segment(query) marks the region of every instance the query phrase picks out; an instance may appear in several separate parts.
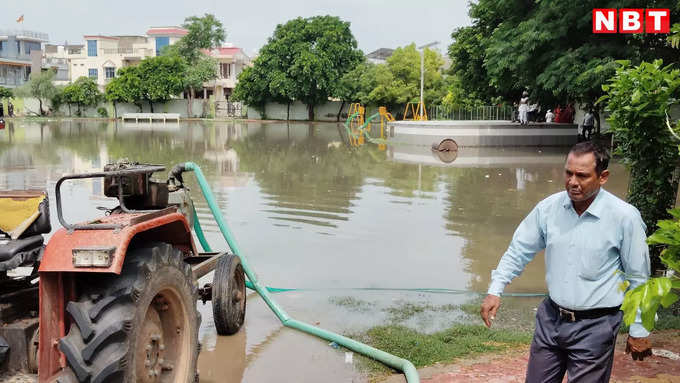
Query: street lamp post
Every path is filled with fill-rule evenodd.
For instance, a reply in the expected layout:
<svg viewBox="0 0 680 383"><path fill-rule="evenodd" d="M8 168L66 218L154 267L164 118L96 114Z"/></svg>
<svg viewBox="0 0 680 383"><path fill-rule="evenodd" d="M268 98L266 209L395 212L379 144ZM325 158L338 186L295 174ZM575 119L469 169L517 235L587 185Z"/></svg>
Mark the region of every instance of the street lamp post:
<svg viewBox="0 0 680 383"><path fill-rule="evenodd" d="M423 95L424 87L424 49L436 45L440 43L437 41L435 41L421 46L417 48L421 51L421 67L420 90L420 103L419 107L420 121L423 117L424 103Z"/></svg>

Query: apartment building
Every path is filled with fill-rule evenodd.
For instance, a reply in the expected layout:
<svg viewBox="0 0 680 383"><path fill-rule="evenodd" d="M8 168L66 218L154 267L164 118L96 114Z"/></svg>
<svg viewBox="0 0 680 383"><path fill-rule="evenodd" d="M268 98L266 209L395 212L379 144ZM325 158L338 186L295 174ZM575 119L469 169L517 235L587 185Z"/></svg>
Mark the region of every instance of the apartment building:
<svg viewBox="0 0 680 383"><path fill-rule="evenodd" d="M182 37L188 33L184 28L173 27L153 27L148 30L145 35L122 35L118 36L84 35L85 45L71 45L51 46L46 50L43 62L46 66L55 65L61 65L62 60L67 61L69 81L74 81L80 77L85 76L94 79L103 91L108 82L116 76L117 70L123 67L137 64L142 60L148 57L158 56L163 48L176 42Z"/></svg>
<svg viewBox="0 0 680 383"><path fill-rule="evenodd" d="M40 32L24 30L0 30L0 86L11 88L15 88L24 84L28 81L30 74L41 70L42 44L48 41L48 35Z"/></svg>

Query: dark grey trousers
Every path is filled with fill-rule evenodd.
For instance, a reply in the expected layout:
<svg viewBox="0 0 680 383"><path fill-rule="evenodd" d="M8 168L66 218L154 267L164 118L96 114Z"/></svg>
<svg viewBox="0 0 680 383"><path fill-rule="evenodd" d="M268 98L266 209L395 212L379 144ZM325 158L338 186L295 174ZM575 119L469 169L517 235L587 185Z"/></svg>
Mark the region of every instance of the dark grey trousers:
<svg viewBox="0 0 680 383"><path fill-rule="evenodd" d="M562 382L566 371L568 375L568 382L584 383L597 382L608 383L610 378L613 361L615 342L623 315L621 311L593 319L583 319L572 322L562 319L557 309L546 299L538 307L536 317L536 328L530 350L530 355L526 379L526 383L537 383Z"/></svg>

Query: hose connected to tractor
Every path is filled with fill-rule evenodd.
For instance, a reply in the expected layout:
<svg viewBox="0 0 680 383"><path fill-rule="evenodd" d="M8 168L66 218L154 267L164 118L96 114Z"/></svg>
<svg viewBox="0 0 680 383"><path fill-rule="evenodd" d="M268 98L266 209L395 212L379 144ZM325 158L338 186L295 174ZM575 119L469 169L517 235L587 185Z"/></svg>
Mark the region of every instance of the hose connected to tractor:
<svg viewBox="0 0 680 383"><path fill-rule="evenodd" d="M195 175L202 193L215 220L223 236L234 254L239 257L244 271L249 280L249 287L255 290L279 319L284 326L293 328L333 342L359 353L374 359L403 372L408 382L413 383L419 382L419 376L415 367L411 362L407 360L346 337L291 318L271 297L267 288L261 285L248 263L247 259L242 253L223 217L210 187L199 166L192 162L188 162L183 165L184 171L193 171ZM204 251L212 251L205 237L194 209L194 230Z"/></svg>

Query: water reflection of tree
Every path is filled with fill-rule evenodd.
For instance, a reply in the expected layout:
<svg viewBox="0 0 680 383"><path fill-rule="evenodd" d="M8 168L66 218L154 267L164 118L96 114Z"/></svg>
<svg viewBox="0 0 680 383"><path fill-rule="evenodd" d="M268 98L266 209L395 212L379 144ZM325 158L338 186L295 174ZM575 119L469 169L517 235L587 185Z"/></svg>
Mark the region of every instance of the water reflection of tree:
<svg viewBox="0 0 680 383"><path fill-rule="evenodd" d="M105 122L94 123L85 121L69 120L64 121L54 122L48 123L52 137L50 138L51 143L57 146L68 149L84 159L93 161L99 158L101 144L105 141L106 133L109 123Z"/></svg>
<svg viewBox="0 0 680 383"><path fill-rule="evenodd" d="M265 128L239 142L233 142L233 149L238 153L241 171L252 173L266 198L272 200L267 204L272 207L271 213L277 214L276 219L302 222L326 226L335 226L333 220L347 220L346 215L351 212L352 201L356 196L362 186L366 171L364 167L374 160L365 152L353 150L344 146L333 147L327 139L317 137L312 129L304 136L293 137L279 133L275 137Z"/></svg>
<svg viewBox="0 0 680 383"><path fill-rule="evenodd" d="M59 162L60 158L57 152L57 147L51 144L48 132L51 128L51 124L39 123L41 124L18 124L14 122L8 122L5 129L2 133L5 137L0 136L0 166L7 167L11 167L16 165L27 166L31 166L39 164L54 164ZM32 129L40 130L40 140L36 142L30 141L26 139L28 129ZM19 155L25 159L18 161L23 163L19 163L6 156L15 157ZM27 156L29 160L29 164L25 162Z"/></svg>
<svg viewBox="0 0 680 383"><path fill-rule="evenodd" d="M506 249L517 226L535 205L539 201L552 193L560 190L560 180L553 178L559 174L560 166L556 164L557 168L536 165L524 170L523 176L529 176L534 182L518 182L516 168L459 168L454 177L445 179L448 194L444 216L447 222L446 226L453 234L462 236L466 241L462 255L468 262L467 271L479 277L472 280L470 290L485 291L488 286L491 270L496 267L499 259ZM543 259L538 257L512 285L512 291L544 291ZM517 189L518 183L523 185L523 189Z"/></svg>

